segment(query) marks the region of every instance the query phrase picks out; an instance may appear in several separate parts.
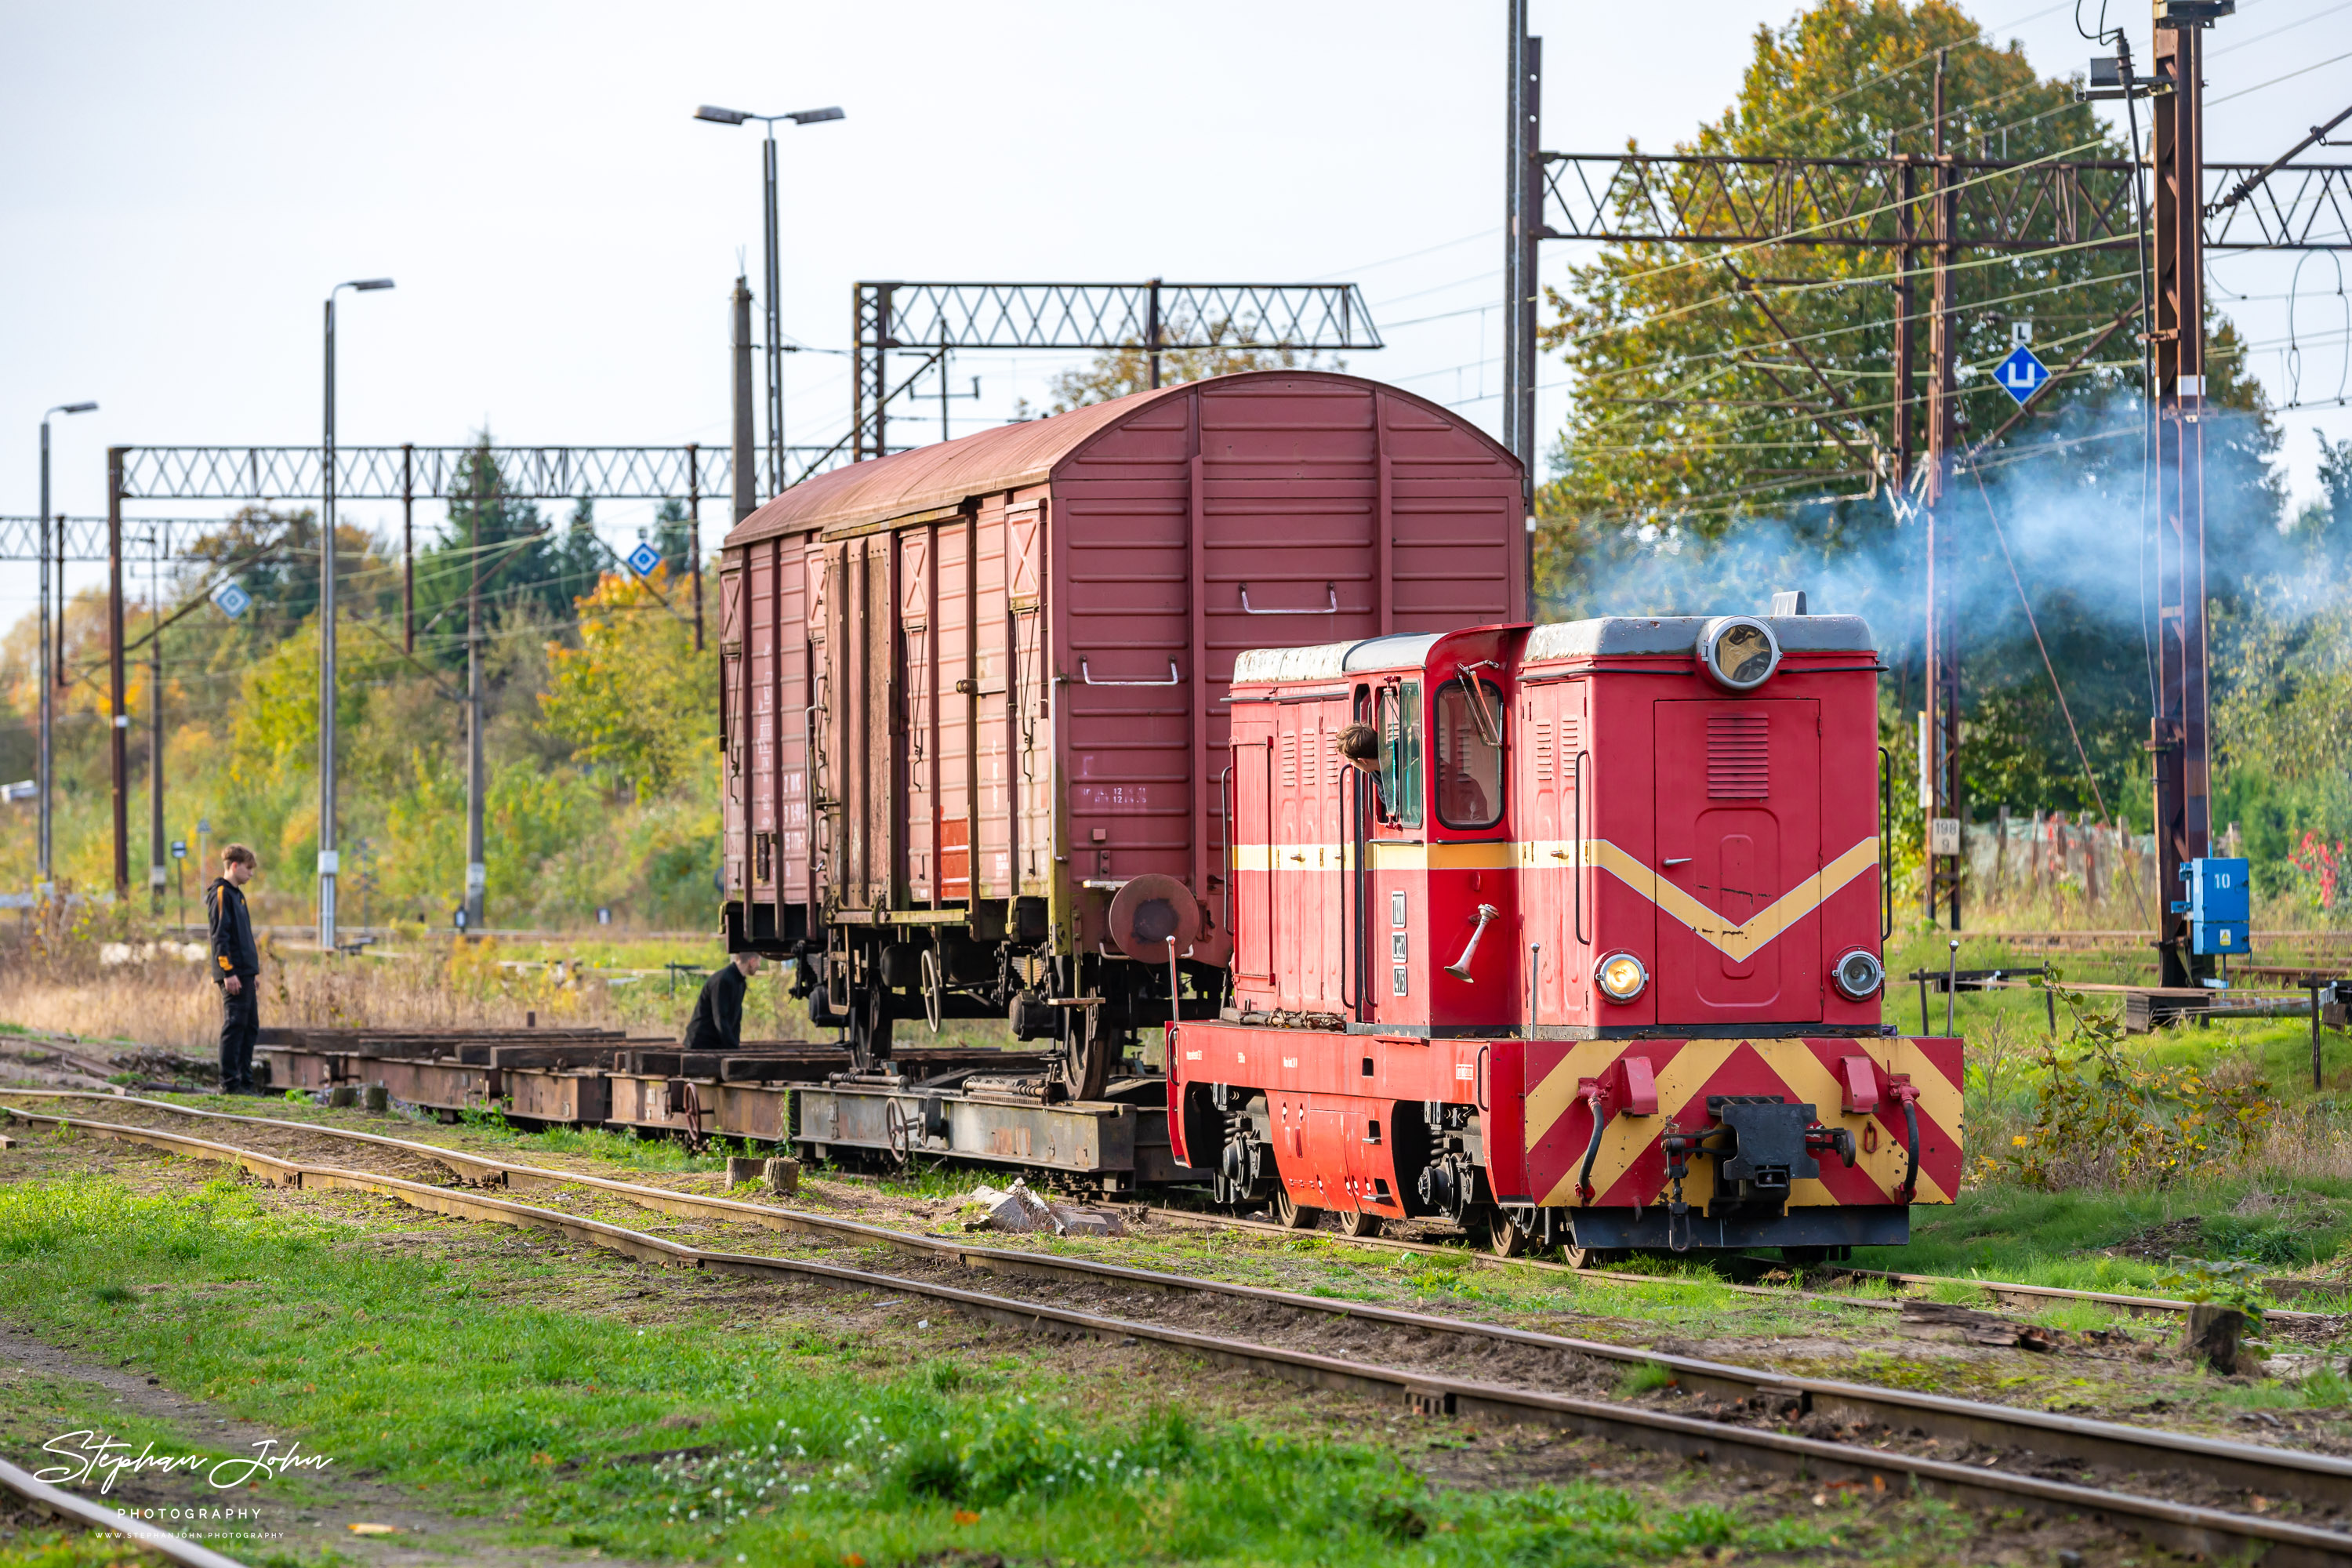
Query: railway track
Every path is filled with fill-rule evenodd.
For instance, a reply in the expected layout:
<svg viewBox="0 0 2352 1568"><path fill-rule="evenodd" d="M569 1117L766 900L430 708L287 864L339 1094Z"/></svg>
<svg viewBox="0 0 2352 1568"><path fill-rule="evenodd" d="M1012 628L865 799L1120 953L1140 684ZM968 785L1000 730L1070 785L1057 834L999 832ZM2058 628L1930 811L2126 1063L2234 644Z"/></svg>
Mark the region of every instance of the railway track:
<svg viewBox="0 0 2352 1568"><path fill-rule="evenodd" d="M1592 1279L1652 1286L1676 1282L1670 1277L1585 1268L1528 1257L1502 1257L1475 1247L1412 1241L1385 1237L1347 1237L1334 1232L1294 1230L1272 1222L1162 1205L1150 1205L1150 1212L1171 1219L1284 1238L1310 1236L1318 1241L1352 1247L1467 1259L1490 1268L1533 1269ZM1966 1278L1818 1266L1821 1272L1864 1281L1884 1281L1901 1288L1969 1286L1990 1300L2011 1306L2045 1306L2057 1301L2082 1301L2137 1315L2185 1315L2195 1303L2179 1300ZM1874 1297L1806 1290L1790 1286L1762 1286L1710 1280L1710 1287L1756 1296L1813 1300L1837 1305L1900 1312L1903 1296ZM2265 1310L2265 1317L2284 1322L2321 1322L2341 1315L2274 1308Z"/></svg>
<svg viewBox="0 0 2352 1568"><path fill-rule="evenodd" d="M554 1180L577 1184L688 1217L790 1216L800 1228L872 1240L908 1239L909 1234L798 1211L686 1194L601 1177L551 1171L415 1141L311 1123L206 1110L171 1102L85 1090L21 1089L26 1098L89 1100L106 1104L135 1105L189 1118L247 1123L399 1150L436 1161L475 1184L529 1184ZM1148 1211L1164 1218L1289 1240L1307 1235L1327 1244L1367 1250L1439 1257L1497 1268L1534 1270L1629 1284L1655 1285L1674 1282L1659 1276L1584 1268L1528 1257L1504 1258L1480 1248L1381 1237L1349 1237L1332 1231L1300 1232L1266 1221L1153 1204ZM1903 1288L1969 1286L2000 1305L2035 1307L2062 1301L2088 1303L2131 1314L2185 1316L2195 1303L2179 1300L1969 1278L1884 1271L1831 1266L1822 1272ZM1900 1312L1901 1295L1878 1297L1803 1290L1790 1286L1759 1286L1723 1281L1718 1287L1736 1293ZM2271 1307L2264 1317L2284 1323L2324 1323L2343 1315Z"/></svg>
<svg viewBox="0 0 2352 1568"><path fill-rule="evenodd" d="M245 1568L239 1562L141 1521L41 1481L29 1472L0 1460L0 1487L44 1510L76 1523L138 1542L168 1561L190 1568Z"/></svg>
<svg viewBox="0 0 2352 1568"><path fill-rule="evenodd" d="M186 1116L399 1150L480 1185L577 1187L676 1215L745 1224L904 1252L966 1269L1217 1297L1273 1310L1623 1366L1657 1365L1694 1403L1693 1415L1243 1339L864 1268L703 1248L572 1213L368 1172L322 1165L181 1132L0 1107L8 1120L78 1130L237 1165L277 1184L376 1193L428 1212L550 1230L650 1263L751 1276L789 1277L920 1297L981 1318L1028 1330L1155 1343L1301 1383L1403 1401L1421 1412L1546 1425L1658 1452L1877 1487L1903 1483L1975 1507L2088 1516L2185 1552L2250 1554L2262 1562L2352 1563L2352 1531L2179 1500L2180 1491L2244 1491L2261 1501L2291 1497L2314 1518L2352 1524L2352 1460L1824 1379L1279 1290L1051 1255L974 1247L959 1240L756 1204L541 1168L386 1136L97 1095L25 1095L143 1104ZM1871 1445L1926 1438L1959 1447L1970 1462ZM1836 1441L1784 1429L1796 1422L1865 1438ZM2087 1468L2136 1486L2086 1486Z"/></svg>

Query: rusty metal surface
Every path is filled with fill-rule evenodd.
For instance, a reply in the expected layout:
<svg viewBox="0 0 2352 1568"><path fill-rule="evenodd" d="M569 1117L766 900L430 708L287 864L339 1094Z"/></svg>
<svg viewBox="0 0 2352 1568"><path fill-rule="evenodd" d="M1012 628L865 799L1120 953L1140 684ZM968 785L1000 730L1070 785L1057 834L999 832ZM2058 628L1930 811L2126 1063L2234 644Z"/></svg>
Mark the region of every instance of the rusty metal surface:
<svg viewBox="0 0 2352 1568"><path fill-rule="evenodd" d="M1065 1171L1126 1184L1135 1179L1139 1129L1145 1121L1155 1121L1160 1145L1165 1146L1165 1110L1115 1102L1065 1102L1052 1105L1014 1100L829 1087L802 1089L798 1142L820 1149L859 1148L898 1154L929 1153Z"/></svg>
<svg viewBox="0 0 2352 1568"><path fill-rule="evenodd" d="M1423 1408L1517 1421L1536 1421L1656 1451L1817 1475L1899 1479L1971 1506L2088 1516L2181 1550L2212 1555L2248 1552L2269 1563L2352 1563L2352 1535L2276 1521L1649 1410L1391 1368L809 1261L709 1251L567 1214L394 1178L266 1158L209 1141L100 1122L73 1121L85 1131L242 1163L252 1159L293 1185L374 1192L432 1212L553 1230L644 1261L744 1273L784 1273L926 1297L1011 1326L1147 1340L1315 1385L1402 1397ZM1729 1377L1734 1387L1805 1390L1817 1407L1880 1413L1879 1405L1898 1404L1914 1415L1958 1414L1976 1425L1970 1435L2069 1452L2098 1462L2135 1454L2141 1464L2194 1463L2202 1474L2341 1507L2352 1493L2352 1463L2332 1458L2158 1433L1891 1391L1786 1378L1691 1361L1694 1379ZM1319 1300L1230 1286L1222 1289L1334 1310ZM1490 1329L1379 1310L1388 1316L1460 1331ZM4 1107L8 1117L38 1124L68 1121ZM1004 1254L1030 1266L1069 1266L1074 1260ZM1527 1335L1540 1342L1584 1350L1582 1342Z"/></svg>

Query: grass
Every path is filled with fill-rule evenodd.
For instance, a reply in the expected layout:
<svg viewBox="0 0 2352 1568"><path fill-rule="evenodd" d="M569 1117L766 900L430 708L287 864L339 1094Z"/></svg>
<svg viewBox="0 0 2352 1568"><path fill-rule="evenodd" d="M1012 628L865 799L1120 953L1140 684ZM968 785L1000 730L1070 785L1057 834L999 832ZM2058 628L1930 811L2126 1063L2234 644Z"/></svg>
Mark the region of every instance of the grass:
<svg viewBox="0 0 2352 1568"><path fill-rule="evenodd" d="M1704 1552L1940 1557L1955 1517L1933 1504L1906 1502L1894 1518L1834 1509L1790 1519L1704 1502L1659 1507L1591 1481L1484 1492L1433 1488L1385 1448L1203 1421L1143 1398L1104 1400L1018 1359L917 1358L857 1333L765 1330L718 1308L660 1333L627 1332L609 1316L506 1300L518 1276L626 1266L596 1255L579 1266L535 1246L420 1256L359 1246L362 1226L317 1213L365 1215L365 1200L317 1201L310 1216L275 1211L226 1180L187 1194L140 1195L108 1177L0 1187L0 1304L12 1319L95 1360L130 1357L228 1413L299 1432L310 1447L457 1509L510 1517L515 1541L628 1555L790 1564L894 1563L964 1551L1077 1563L1156 1560L1213 1563L1644 1563ZM685 1415L719 1455L709 1466L598 1464L603 1458L677 1445L661 1426Z"/></svg>

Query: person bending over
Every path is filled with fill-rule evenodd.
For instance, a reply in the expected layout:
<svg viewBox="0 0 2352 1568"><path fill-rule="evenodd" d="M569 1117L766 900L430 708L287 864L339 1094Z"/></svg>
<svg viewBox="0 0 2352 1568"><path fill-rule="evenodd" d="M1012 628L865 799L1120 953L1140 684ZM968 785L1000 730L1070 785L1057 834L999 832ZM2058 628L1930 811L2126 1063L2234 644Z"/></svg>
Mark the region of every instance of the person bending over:
<svg viewBox="0 0 2352 1568"><path fill-rule="evenodd" d="M685 1050L731 1051L740 1047L742 1005L749 977L759 972L761 960L756 952L735 953L730 962L712 973L704 984L684 1037Z"/></svg>

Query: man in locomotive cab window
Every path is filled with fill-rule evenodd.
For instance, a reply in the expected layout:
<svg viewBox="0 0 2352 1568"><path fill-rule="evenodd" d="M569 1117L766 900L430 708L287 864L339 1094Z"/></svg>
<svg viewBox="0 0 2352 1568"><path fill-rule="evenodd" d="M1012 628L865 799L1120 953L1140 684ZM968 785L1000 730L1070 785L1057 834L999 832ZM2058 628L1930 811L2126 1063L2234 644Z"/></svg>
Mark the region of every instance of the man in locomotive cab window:
<svg viewBox="0 0 2352 1568"><path fill-rule="evenodd" d="M707 979L683 1037L684 1050L733 1051L740 1047L742 1006L749 977L760 972L761 957L756 952L739 952Z"/></svg>
<svg viewBox="0 0 2352 1568"><path fill-rule="evenodd" d="M1381 749L1379 732L1370 724L1358 722L1349 724L1339 731L1335 737L1335 746L1339 756L1349 765L1378 781L1381 776Z"/></svg>
<svg viewBox="0 0 2352 1568"><path fill-rule="evenodd" d="M1422 822L1420 689L1417 680L1384 685L1378 693L1376 708L1381 810L1384 817L1402 826L1418 826Z"/></svg>
<svg viewBox="0 0 2352 1568"><path fill-rule="evenodd" d="M239 842L223 847L221 876L206 889L205 898L210 932L213 978L223 993L223 1020L219 1039L221 1092L226 1095L256 1093L251 1078L252 1056L258 1031L257 1003L258 954L243 888L257 872L257 859L253 850Z"/></svg>

